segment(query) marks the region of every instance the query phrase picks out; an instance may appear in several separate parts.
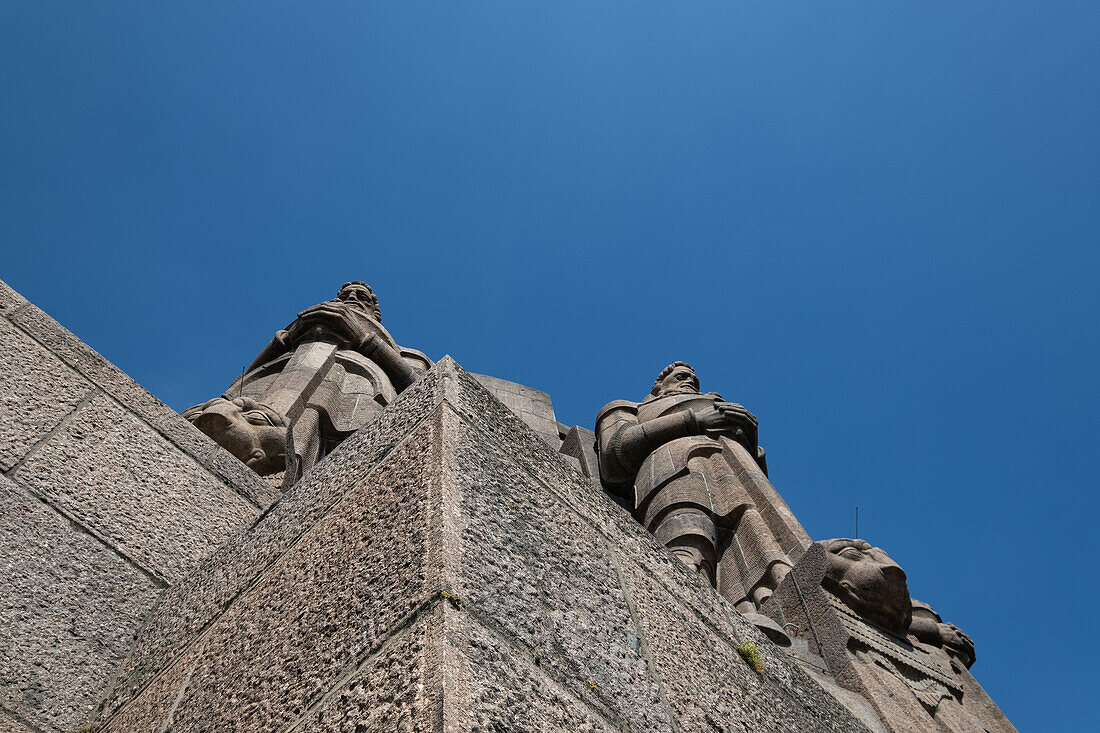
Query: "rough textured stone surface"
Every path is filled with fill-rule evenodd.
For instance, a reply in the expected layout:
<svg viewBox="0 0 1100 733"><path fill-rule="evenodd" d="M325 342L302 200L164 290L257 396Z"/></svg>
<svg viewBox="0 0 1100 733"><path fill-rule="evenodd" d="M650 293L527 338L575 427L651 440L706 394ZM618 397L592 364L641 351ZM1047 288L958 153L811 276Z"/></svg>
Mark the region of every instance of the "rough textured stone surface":
<svg viewBox="0 0 1100 733"><path fill-rule="evenodd" d="M282 554L201 635L200 676L194 675L181 697L173 721L184 730L221 729L270 730L289 726L315 701L354 668L409 616L438 592L425 564L427 535L427 492L412 490L427 485L436 426L426 422L385 458L378 470L365 476L305 534ZM186 661L173 664L177 676Z"/></svg>
<svg viewBox="0 0 1100 733"><path fill-rule="evenodd" d="M75 730L93 715L165 584L182 577L202 558L248 524L280 494L81 341L0 282L0 468L6 476L0 489L0 708L0 720L11 730Z"/></svg>
<svg viewBox="0 0 1100 733"><path fill-rule="evenodd" d="M558 684L607 719L634 730L666 730L671 726L666 712L659 708L657 687L648 677L648 669L612 557L601 535L551 493L534 484L511 465L495 458L484 446L488 437L461 421L450 409L443 413L447 449L443 457L444 492L454 492L455 521L460 528L461 566L454 569L452 591L462 598L469 613L514 641Z"/></svg>
<svg viewBox="0 0 1100 733"><path fill-rule="evenodd" d="M266 484L255 474L235 467L227 470L215 457L221 454L231 457L176 413L90 347L31 303L11 314L11 322L86 379L113 397L129 411L213 473L219 479L260 507L266 507L278 497L279 492Z"/></svg>
<svg viewBox="0 0 1100 733"><path fill-rule="evenodd" d="M171 591L151 619L101 718L106 730L531 730L640 731L689 730L708 721L697 709L720 704L717 730L863 730L859 723L652 538L453 362L446 358L387 409L377 422L344 443L245 534L205 562L197 573ZM761 645L769 671L760 679L730 646L745 637ZM623 547L635 547L662 556L642 568ZM699 609L719 609L717 623L701 621ZM681 653L667 642L678 634L689 639Z"/></svg>
<svg viewBox="0 0 1100 733"><path fill-rule="evenodd" d="M202 468L105 395L97 395L21 465L14 475L18 481L160 578L174 580L227 540L229 536L257 516L259 511L238 494L213 478Z"/></svg>
<svg viewBox="0 0 1100 733"><path fill-rule="evenodd" d="M344 684L337 685L291 727L292 731L337 731L341 733L354 733L360 731L412 731L425 729L424 722L437 719L441 712L441 697L438 693L438 661L430 653L433 643L433 629L438 629L443 608L438 604L413 622L407 630L396 634L375 653L370 655L357 667Z"/></svg>
<svg viewBox="0 0 1100 733"><path fill-rule="evenodd" d="M0 372L0 470L9 470L34 445L58 425L94 388L90 383L58 360L28 336L4 319L0 317L0 352L3 356L4 365Z"/></svg>
<svg viewBox="0 0 1100 733"><path fill-rule="evenodd" d="M453 684L453 694L444 696L443 727L444 731L517 731L535 733L546 731L581 731L588 733L639 729L632 727L621 727L604 718L598 711L545 674L539 661L528 657L502 637L492 634L483 626L471 622L470 616L446 608L446 671ZM668 730L663 726L645 730Z"/></svg>
<svg viewBox="0 0 1100 733"><path fill-rule="evenodd" d="M304 534L326 515L336 501L351 487L366 479L388 453L421 422L429 415L440 386L439 374L431 372L402 394L395 403L374 422L347 440L332 454L320 463L309 476L282 499L248 532L236 538L220 552L207 559L187 584L170 589L149 622L149 626L136 643L134 651L120 675L120 683L104 708L108 713L147 684L151 675L164 666L169 658L198 631L210 623L267 568Z"/></svg>
<svg viewBox="0 0 1100 733"><path fill-rule="evenodd" d="M27 304L26 299L2 281L0 281L0 316L6 316L18 309Z"/></svg>
<svg viewBox="0 0 1100 733"><path fill-rule="evenodd" d="M43 730L75 730L104 693L111 676L126 654L133 632L154 603L158 590L152 581L112 551L0 475L0 574L3 578L3 590L0 594L0 705L16 710Z"/></svg>
<svg viewBox="0 0 1100 733"><path fill-rule="evenodd" d="M36 733L31 727L22 723L10 712L0 708L0 733Z"/></svg>
<svg viewBox="0 0 1100 733"><path fill-rule="evenodd" d="M557 422L551 400L548 394L524 385L494 377L478 374L471 374L478 382L507 407L552 448L558 449L562 443Z"/></svg>

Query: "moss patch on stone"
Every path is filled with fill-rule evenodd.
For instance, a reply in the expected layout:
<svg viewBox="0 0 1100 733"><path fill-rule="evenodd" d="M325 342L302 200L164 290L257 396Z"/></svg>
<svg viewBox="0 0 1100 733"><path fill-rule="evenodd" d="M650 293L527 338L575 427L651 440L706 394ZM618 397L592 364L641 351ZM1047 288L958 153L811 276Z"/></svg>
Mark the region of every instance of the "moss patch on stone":
<svg viewBox="0 0 1100 733"><path fill-rule="evenodd" d="M739 654L754 671L761 675L765 674L765 668L763 659L757 646L751 640L746 640L735 646L736 650Z"/></svg>

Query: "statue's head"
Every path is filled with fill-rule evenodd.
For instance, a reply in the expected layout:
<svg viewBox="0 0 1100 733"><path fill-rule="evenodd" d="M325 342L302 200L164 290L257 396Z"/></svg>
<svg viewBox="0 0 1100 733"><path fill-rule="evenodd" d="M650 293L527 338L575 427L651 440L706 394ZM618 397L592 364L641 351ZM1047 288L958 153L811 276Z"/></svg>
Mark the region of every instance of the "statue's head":
<svg viewBox="0 0 1100 733"><path fill-rule="evenodd" d="M246 397L233 398L222 396L184 411L181 415L191 422L201 431L259 474L266 475L279 472L285 468L286 458L287 421L285 417L266 405Z"/></svg>
<svg viewBox="0 0 1100 733"><path fill-rule="evenodd" d="M356 306L360 305L368 311L376 321L381 322L381 313L378 300L369 285L362 281L349 281L342 286L337 295L337 299L348 305Z"/></svg>
<svg viewBox="0 0 1100 733"><path fill-rule="evenodd" d="M651 396L658 397L690 393L699 393L699 381L692 367L688 363L678 361L667 366L657 377L651 390Z"/></svg>
<svg viewBox="0 0 1100 733"><path fill-rule="evenodd" d="M910 598L904 571L881 549L859 539L832 539L821 543L827 553L826 574L822 582L824 588L838 597L849 607L865 618L889 630L902 633L909 627L911 619Z"/></svg>

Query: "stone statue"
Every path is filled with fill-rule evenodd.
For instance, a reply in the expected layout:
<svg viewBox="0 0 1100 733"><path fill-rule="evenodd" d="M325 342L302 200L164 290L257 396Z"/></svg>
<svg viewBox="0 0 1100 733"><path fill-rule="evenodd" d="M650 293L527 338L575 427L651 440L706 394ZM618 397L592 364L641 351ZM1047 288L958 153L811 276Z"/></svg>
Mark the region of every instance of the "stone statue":
<svg viewBox="0 0 1100 733"><path fill-rule="evenodd" d="M910 597L905 573L884 551L860 539L841 538L815 543L793 567L762 610L793 635L809 670L829 676L843 688L861 695L873 711L879 729L904 733L912 731L967 733L1011 733L1015 730L968 671L974 660L974 647L969 637L952 624L945 624L932 608ZM866 709L838 696L855 714L866 715Z"/></svg>
<svg viewBox="0 0 1100 733"><path fill-rule="evenodd" d="M281 484L289 487L343 439L373 419L391 401L432 365L422 352L400 347L381 324L381 310L372 289L364 282L354 281L343 284L335 299L308 308L284 329L280 330L224 395L181 413L194 425L260 474L268 477L285 471Z"/></svg>
<svg viewBox="0 0 1100 733"><path fill-rule="evenodd" d="M921 643L941 650L968 670L976 660L974 643L963 631L953 624L944 622L937 612L930 605L911 598L912 620L908 631Z"/></svg>
<svg viewBox="0 0 1100 733"><path fill-rule="evenodd" d="M911 605L905 572L882 550L872 546L864 540L843 538L821 542L827 553L825 575L822 581L822 586L861 616L888 630L904 634L909 627L911 619Z"/></svg>
<svg viewBox="0 0 1100 733"><path fill-rule="evenodd" d="M600 477L607 491L626 497L640 522L684 562L745 613L756 613L810 542L808 535L766 477L764 452L757 442L757 419L741 405L725 401L716 393L701 394L695 371L684 362L673 362L658 375L650 394L640 403L621 400L608 403L599 413L596 423Z"/></svg>

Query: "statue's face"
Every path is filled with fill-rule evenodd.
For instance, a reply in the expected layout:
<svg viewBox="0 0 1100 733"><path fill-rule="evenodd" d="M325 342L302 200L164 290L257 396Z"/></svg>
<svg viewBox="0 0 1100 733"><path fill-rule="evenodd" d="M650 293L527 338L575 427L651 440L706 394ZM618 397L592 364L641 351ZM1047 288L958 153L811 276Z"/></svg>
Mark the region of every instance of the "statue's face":
<svg viewBox="0 0 1100 733"><path fill-rule="evenodd" d="M354 302L361 305L377 320L381 320L380 311L377 298L369 286L361 283L349 283L340 289L337 295L337 299L344 302Z"/></svg>
<svg viewBox="0 0 1100 733"><path fill-rule="evenodd" d="M699 381L693 370L689 367L679 365L661 380L657 396L665 396L686 393L699 393Z"/></svg>
<svg viewBox="0 0 1100 733"><path fill-rule="evenodd" d="M259 474L265 476L285 469L286 422L283 417L269 408L248 398L227 399L220 397L181 413L201 431Z"/></svg>
<svg viewBox="0 0 1100 733"><path fill-rule="evenodd" d="M829 554L823 586L862 616L888 629L899 632L905 631L910 625L912 609L904 571L882 550L857 539L835 539L822 543Z"/></svg>

